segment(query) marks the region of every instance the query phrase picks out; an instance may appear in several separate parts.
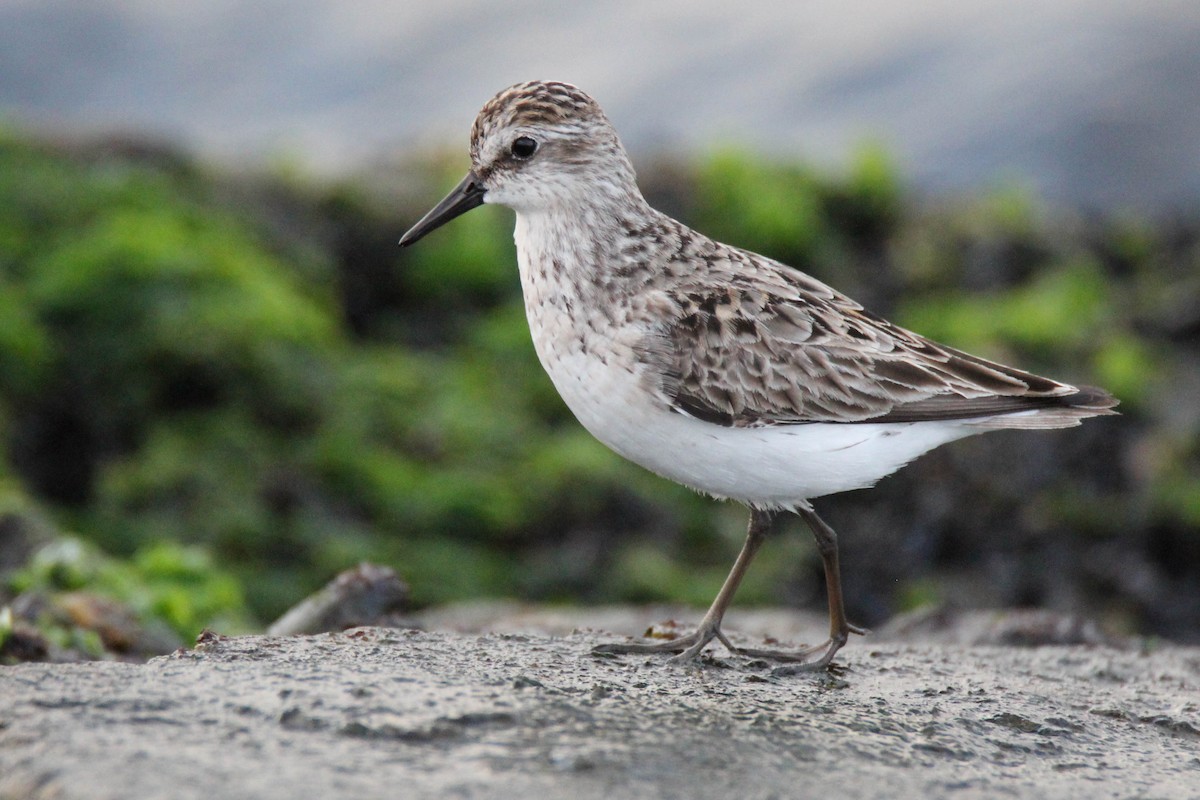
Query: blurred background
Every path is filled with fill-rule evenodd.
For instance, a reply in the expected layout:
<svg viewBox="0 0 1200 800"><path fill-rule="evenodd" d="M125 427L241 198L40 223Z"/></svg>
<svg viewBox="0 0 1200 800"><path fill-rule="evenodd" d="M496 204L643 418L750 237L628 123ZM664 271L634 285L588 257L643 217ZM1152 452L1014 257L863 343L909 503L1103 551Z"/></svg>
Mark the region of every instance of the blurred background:
<svg viewBox="0 0 1200 800"><path fill-rule="evenodd" d="M402 253L395 241L465 171L468 129L478 107L502 87L537 76L575 82L598 99L625 139L650 202L707 233L803 268L905 326L972 351L1069 381L1104 385L1122 399L1122 415L1058 433L993 433L935 451L871 491L842 494L818 505L841 535L850 617L872 627L911 609L1035 606L1097 618L1113 632L1198 641L1200 610L1200 6L1184 0L1056 2L766 3L667 2L566 5L545 2L216 2L4 0L0 8L0 598L0 657L16 659L14 642L56 653L155 652L212 625L226 633L259 628L341 571L365 559L393 568L408 585L412 607L499 596L560 603L679 601L707 605L743 538L745 509L702 499L619 460L576 425L535 362L521 306L508 211L482 208ZM738 602L825 610L819 558L795 522L757 560Z"/></svg>

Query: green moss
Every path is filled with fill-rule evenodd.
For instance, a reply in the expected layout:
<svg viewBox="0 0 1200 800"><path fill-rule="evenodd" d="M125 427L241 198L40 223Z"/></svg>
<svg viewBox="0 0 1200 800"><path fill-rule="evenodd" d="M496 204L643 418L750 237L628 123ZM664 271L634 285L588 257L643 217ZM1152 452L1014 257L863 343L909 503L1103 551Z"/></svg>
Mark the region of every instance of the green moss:
<svg viewBox="0 0 1200 800"><path fill-rule="evenodd" d="M940 605L942 601L942 590L937 582L928 579L907 581L901 589L897 606L900 612L908 612Z"/></svg>
<svg viewBox="0 0 1200 800"><path fill-rule="evenodd" d="M1155 484L1152 500L1152 510L1158 519L1167 523L1183 523L1191 538L1196 544L1200 546L1200 470L1196 469L1199 458L1193 457L1165 465L1164 473Z"/></svg>
<svg viewBox="0 0 1200 800"><path fill-rule="evenodd" d="M608 591L615 595L637 602L656 602L673 601L703 607L709 603L719 590L727 570L717 567L699 568L694 564L687 568L676 558L662 548L646 543L629 544L622 549L615 562Z"/></svg>
<svg viewBox="0 0 1200 800"><path fill-rule="evenodd" d="M1113 310L1110 285L1096 263L1088 258L1059 265L1036 275L1030 282L1001 293L945 292L940 297L924 298L903 304L898 316L904 325L932 338L972 352L994 350L998 343L1008 343L1036 351L1051 352L1058 349L1077 348L1092 342L1112 318Z"/></svg>
<svg viewBox="0 0 1200 800"><path fill-rule="evenodd" d="M1158 390L1163 368L1163 360L1160 348L1154 348L1147 342L1128 332L1113 332L1096 348L1091 368L1095 383L1106 388L1122 401L1122 410L1126 412L1141 405Z"/></svg>
<svg viewBox="0 0 1200 800"><path fill-rule="evenodd" d="M744 151L726 147L714 152L702 161L697 169L694 195L697 201L696 224L716 239L800 265L812 260L820 238L825 231L825 218L816 182L808 171L795 165L774 164L751 156Z"/></svg>
<svg viewBox="0 0 1200 800"><path fill-rule="evenodd" d="M32 312L32 307L23 287L6 285L0 280L0 372L6 384L6 395L11 398L23 396L35 388L44 375L52 353L50 338L47 331Z"/></svg>
<svg viewBox="0 0 1200 800"><path fill-rule="evenodd" d="M422 241L420 247L414 247L404 253L403 277L407 286L423 301L444 304L449 309L461 304L467 309L492 306L504 297L519 292L519 284L515 267L515 249L512 239L512 211L496 206L484 206L439 229ZM461 179L463 170L447 171L442 190L447 192Z"/></svg>
<svg viewBox="0 0 1200 800"><path fill-rule="evenodd" d="M51 594L68 591L87 591L123 601L144 620L158 620L167 624L185 641L190 641L206 626L218 627L225 632L242 632L250 628L240 587L232 577L217 568L208 552L196 547L186 547L170 541L159 542L141 549L128 561L113 558L96 547L77 538L67 537L41 548L26 567L10 576L9 583L16 592L39 591ZM98 655L103 649L98 642L83 641L86 651ZM59 642L62 646L79 645L79 641ZM84 635L77 631L69 636Z"/></svg>

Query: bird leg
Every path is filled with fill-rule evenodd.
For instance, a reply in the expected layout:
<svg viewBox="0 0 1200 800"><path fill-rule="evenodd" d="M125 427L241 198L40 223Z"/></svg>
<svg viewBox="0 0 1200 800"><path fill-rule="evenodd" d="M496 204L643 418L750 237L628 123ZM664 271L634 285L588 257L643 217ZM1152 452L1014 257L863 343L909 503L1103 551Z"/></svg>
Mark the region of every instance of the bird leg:
<svg viewBox="0 0 1200 800"><path fill-rule="evenodd" d="M845 616L836 533L809 505L799 507L798 512L812 531L824 564L830 619L830 637L821 644L795 651L785 651L735 647L720 630L721 622L750 563L765 539L774 518L774 513L752 508L746 540L732 569L713 603L693 633L667 641L655 643L616 643L597 646L592 652L628 654L675 653L670 663L683 663L695 660L703 649L715 638L733 653L751 657L787 662L789 672L819 671L828 667L851 633L863 635L866 630L849 622Z"/></svg>
<svg viewBox="0 0 1200 800"><path fill-rule="evenodd" d="M737 652L748 656L792 663L786 670L790 672L819 671L829 666L834 656L846 642L851 633L865 635L867 630L850 623L845 614L839 562L837 536L835 531L819 517L809 504L799 507L798 512L813 533L824 565L830 621L830 636L824 643L796 651L783 651L746 648L739 648ZM814 660L809 660L819 653L820 657Z"/></svg>
<svg viewBox="0 0 1200 800"><path fill-rule="evenodd" d="M677 653L669 662L674 663L688 662L696 659L709 642L716 638L732 652L739 652L721 632L720 627L724 615L753 558L765 539L774 518L774 513L752 508L746 540L731 570L711 606L693 633L670 640L656 643L617 643L601 645L593 649L594 653L640 654L653 653Z"/></svg>

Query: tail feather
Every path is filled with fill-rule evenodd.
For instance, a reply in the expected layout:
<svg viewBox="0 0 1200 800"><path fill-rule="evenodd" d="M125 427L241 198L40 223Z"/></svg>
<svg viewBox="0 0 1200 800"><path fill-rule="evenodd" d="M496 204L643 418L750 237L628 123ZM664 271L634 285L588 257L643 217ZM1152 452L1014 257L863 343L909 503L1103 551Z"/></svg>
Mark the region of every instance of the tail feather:
<svg viewBox="0 0 1200 800"><path fill-rule="evenodd" d="M1007 414L992 416L969 422L970 426L986 429L1019 429L1032 430L1065 428L1079 425L1084 419L1097 416L1114 415L1120 413L1113 410L1120 402L1108 392L1096 387L1079 387L1075 392L1055 398L1054 403Z"/></svg>

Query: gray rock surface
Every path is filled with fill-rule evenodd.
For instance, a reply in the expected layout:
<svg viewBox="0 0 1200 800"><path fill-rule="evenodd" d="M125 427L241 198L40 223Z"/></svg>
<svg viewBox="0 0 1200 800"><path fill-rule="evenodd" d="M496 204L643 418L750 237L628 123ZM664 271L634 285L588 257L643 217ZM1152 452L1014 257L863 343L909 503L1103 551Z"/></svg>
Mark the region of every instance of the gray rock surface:
<svg viewBox="0 0 1200 800"><path fill-rule="evenodd" d="M589 648L614 636L587 631L563 635L368 629L304 637L204 637L197 647L139 665L104 663L65 665L30 664L0 669L0 799L18 798L573 797L840 797L1194 798L1200 795L1200 648L1165 647L1149 650L1082 645L1032 648L856 640L842 652L837 674L777 676L768 665L717 653L698 667L671 667L652 657L593 657Z"/></svg>

